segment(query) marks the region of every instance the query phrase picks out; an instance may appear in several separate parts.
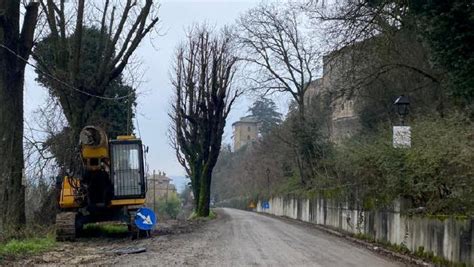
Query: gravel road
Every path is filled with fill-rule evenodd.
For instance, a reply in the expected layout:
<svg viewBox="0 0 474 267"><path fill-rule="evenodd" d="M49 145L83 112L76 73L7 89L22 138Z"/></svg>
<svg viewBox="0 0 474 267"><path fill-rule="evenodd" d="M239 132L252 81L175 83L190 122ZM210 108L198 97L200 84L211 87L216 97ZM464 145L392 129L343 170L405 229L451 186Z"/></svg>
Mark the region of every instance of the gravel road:
<svg viewBox="0 0 474 267"><path fill-rule="evenodd" d="M152 238L131 241L127 238L115 239L92 239L84 238L76 242L69 242L61 243L55 250L20 261L12 262L8 264L26 266L38 264L43 264L56 266L73 265L100 265L109 266L113 265L130 266L180 266L184 265L199 266L354 266L402 266L403 264L384 257L374 252L356 245L344 239L316 229L309 225L292 221L234 209L217 209L218 216L216 220L202 222L196 221L184 223L170 228L168 232L160 231ZM125 248L146 248L146 253L117 255L116 251Z"/></svg>
<svg viewBox="0 0 474 267"><path fill-rule="evenodd" d="M307 225L287 221L254 213L232 209L219 209L218 213L220 218L207 224L197 231L187 234L172 236L167 240L153 242L156 246L151 245L146 253L122 256L111 261L107 260L101 263L125 264L156 265L242 266L252 266L256 265L271 266L401 266L402 264L383 257L373 252L355 245L341 238L325 233Z"/></svg>

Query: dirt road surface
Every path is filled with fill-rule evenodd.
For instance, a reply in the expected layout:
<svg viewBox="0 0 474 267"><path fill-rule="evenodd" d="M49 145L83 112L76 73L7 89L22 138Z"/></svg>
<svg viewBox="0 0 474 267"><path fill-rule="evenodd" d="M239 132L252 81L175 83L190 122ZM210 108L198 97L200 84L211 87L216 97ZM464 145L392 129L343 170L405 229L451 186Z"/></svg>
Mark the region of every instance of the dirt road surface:
<svg viewBox="0 0 474 267"><path fill-rule="evenodd" d="M168 266L173 265L224 266L373 266L403 266L403 264L382 256L365 248L359 247L342 238L331 235L307 225L244 211L232 209L218 209L219 218L210 222L205 223L186 233L166 235L138 241L119 240L112 243L104 241L97 243L84 241L62 245L70 248L48 253L29 263L41 263L61 265L65 264L142 265ZM125 247L145 247L148 251L138 254L115 255L112 250ZM65 250L71 254L65 255Z"/></svg>

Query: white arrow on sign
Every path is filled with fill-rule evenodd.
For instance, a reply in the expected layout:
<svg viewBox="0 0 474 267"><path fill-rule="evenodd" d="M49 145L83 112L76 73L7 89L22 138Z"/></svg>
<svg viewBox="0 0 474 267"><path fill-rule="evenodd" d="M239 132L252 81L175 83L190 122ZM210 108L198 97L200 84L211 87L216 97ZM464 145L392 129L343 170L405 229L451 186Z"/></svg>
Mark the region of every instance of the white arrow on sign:
<svg viewBox="0 0 474 267"><path fill-rule="evenodd" d="M138 216L143 219L144 222L142 223L146 224L151 225L153 224L149 215L147 216L142 215L144 214L138 213L137 212L137 216Z"/></svg>

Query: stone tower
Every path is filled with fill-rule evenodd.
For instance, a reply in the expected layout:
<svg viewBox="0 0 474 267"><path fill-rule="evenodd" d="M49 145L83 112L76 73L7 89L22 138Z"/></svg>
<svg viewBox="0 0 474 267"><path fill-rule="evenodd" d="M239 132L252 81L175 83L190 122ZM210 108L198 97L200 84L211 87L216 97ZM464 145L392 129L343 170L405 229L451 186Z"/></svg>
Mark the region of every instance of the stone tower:
<svg viewBox="0 0 474 267"><path fill-rule="evenodd" d="M255 117L250 116L242 117L239 121L232 123L233 129L234 147L234 151L238 150L242 147L253 141L257 140L258 136L258 125L259 125L258 121Z"/></svg>

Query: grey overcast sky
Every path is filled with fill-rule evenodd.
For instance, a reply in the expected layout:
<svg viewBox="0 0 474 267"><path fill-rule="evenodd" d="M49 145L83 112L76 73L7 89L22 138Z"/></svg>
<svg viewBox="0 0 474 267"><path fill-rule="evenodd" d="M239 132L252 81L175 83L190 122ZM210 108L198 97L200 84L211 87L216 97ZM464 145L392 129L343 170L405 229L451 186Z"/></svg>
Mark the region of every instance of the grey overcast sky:
<svg viewBox="0 0 474 267"><path fill-rule="evenodd" d="M144 72L143 83L138 90L139 95L137 115L138 125L134 121L137 134L141 136L143 141L150 149L147 158L150 170L165 171L169 176L176 177L185 175L184 170L177 161L173 150L169 145L167 134L169 123L168 114L172 95L172 91L169 80L169 72L175 47L184 39L186 29L194 23L206 22L218 28L234 22L238 17L242 13L258 4L257 0L238 1L224 0L165 0L160 2L161 6L159 11L161 22L161 32L165 35L143 41L136 54L142 62L142 68ZM26 76L26 90L25 101L26 117L31 119L32 115L39 106L45 103L47 93L45 89L38 86L34 80L35 75L29 67ZM224 141L228 143L231 141L231 124L240 117L244 115L251 101L245 97L238 101L228 119ZM183 185L183 180L178 178L175 182L179 188ZM284 107L286 101L279 104Z"/></svg>

